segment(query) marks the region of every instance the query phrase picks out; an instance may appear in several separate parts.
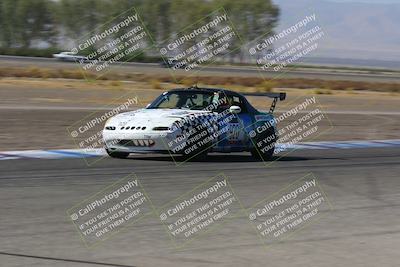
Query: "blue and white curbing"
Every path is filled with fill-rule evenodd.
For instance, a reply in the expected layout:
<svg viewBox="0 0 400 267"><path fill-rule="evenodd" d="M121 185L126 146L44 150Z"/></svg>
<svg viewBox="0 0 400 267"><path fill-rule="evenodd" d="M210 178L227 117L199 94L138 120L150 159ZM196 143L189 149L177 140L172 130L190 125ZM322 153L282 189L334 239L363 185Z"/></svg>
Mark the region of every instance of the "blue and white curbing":
<svg viewBox="0 0 400 267"><path fill-rule="evenodd" d="M61 150L35 150L13 151L0 151L0 160L25 159L53 159L76 158L82 158L106 156L106 152L102 149L93 149L89 150L85 149L63 149ZM389 140L380 140L358 141L334 141L312 142L307 142L295 144L277 144L277 150L282 147L285 149L304 149L308 150L319 149L352 149L396 147L400 147L400 139L393 139Z"/></svg>
<svg viewBox="0 0 400 267"><path fill-rule="evenodd" d="M83 158L104 156L107 155L104 149L93 149L89 150L85 149L63 149L61 150L35 150L13 151L0 151L0 160L21 159L54 159L75 158Z"/></svg>

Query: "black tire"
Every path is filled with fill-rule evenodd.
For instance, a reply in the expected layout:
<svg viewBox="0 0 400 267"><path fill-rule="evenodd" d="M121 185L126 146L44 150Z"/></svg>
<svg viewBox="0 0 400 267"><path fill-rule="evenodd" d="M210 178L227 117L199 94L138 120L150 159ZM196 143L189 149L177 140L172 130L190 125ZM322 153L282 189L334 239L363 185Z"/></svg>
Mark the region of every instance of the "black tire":
<svg viewBox="0 0 400 267"><path fill-rule="evenodd" d="M107 148L106 151L107 153L110 157L115 158L124 159L128 157L130 153L124 152L115 152L109 151Z"/></svg>
<svg viewBox="0 0 400 267"><path fill-rule="evenodd" d="M264 134L261 134L252 139L253 143L256 145L261 141L266 140L266 138L271 137L265 144L265 141L262 148L265 149L263 150L259 148L254 148L250 151L252 156L257 159L260 160L267 161L271 161L273 158L273 156L275 148L275 144L277 140L277 137L274 129L273 128L269 128Z"/></svg>

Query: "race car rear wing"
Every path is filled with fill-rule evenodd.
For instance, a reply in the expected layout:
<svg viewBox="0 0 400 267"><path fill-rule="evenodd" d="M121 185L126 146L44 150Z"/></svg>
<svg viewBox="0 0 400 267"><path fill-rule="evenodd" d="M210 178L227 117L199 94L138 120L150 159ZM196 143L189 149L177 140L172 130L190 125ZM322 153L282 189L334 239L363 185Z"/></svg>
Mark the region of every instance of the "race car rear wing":
<svg viewBox="0 0 400 267"><path fill-rule="evenodd" d="M275 110L276 104L278 100L283 101L286 99L286 93L260 93L254 92L256 93L243 93L244 96L264 96L266 97L273 98L273 102L272 103L269 111L271 114Z"/></svg>

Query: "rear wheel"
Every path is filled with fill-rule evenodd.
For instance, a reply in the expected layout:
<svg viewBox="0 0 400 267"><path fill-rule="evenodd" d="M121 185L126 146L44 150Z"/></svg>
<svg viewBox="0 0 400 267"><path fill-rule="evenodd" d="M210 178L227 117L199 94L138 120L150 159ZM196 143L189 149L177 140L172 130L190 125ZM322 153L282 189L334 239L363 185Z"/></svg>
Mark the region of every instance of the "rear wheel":
<svg viewBox="0 0 400 267"><path fill-rule="evenodd" d="M125 152L121 152L109 151L107 148L106 151L107 153L110 157L123 159L128 157L130 153Z"/></svg>
<svg viewBox="0 0 400 267"><path fill-rule="evenodd" d="M271 161L273 157L274 149L274 148L270 150L269 150L266 152L257 151L256 149L253 149L250 151L252 156L257 159L265 161Z"/></svg>
<svg viewBox="0 0 400 267"><path fill-rule="evenodd" d="M251 150L251 154L254 158L259 159L264 161L268 161L272 160L275 148L275 144L277 139L276 136L275 131L273 128L269 128L265 133L259 135L254 138L253 137L253 142L256 147ZM259 147L257 147L257 146L259 143L263 144Z"/></svg>

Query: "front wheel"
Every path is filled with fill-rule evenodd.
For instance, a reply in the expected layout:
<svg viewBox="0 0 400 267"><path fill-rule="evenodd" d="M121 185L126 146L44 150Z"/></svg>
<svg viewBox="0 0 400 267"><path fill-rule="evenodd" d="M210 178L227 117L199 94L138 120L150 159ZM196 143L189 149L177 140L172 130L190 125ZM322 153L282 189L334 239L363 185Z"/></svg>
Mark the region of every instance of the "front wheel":
<svg viewBox="0 0 400 267"><path fill-rule="evenodd" d="M107 148L106 150L107 154L111 157L113 158L117 158L124 159L128 157L129 155L129 153L125 152L117 152L109 151Z"/></svg>
<svg viewBox="0 0 400 267"><path fill-rule="evenodd" d="M205 159L209 151L213 144L213 139L211 135L214 129L203 125L201 125L195 129L198 129L192 133L187 140L187 143L184 148L180 151L182 155L185 160L192 159Z"/></svg>

